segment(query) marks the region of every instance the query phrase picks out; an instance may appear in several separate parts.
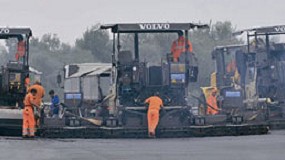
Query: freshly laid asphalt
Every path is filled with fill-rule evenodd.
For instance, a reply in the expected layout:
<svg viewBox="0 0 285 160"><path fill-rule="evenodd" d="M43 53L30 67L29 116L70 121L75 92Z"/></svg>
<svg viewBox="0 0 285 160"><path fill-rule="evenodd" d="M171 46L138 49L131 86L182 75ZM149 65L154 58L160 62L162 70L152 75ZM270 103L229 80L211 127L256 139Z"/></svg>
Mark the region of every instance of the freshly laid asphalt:
<svg viewBox="0 0 285 160"><path fill-rule="evenodd" d="M39 138L32 140L24 140L20 138L10 137L0 137L0 160L114 160L196 160L285 160L285 130L279 131L271 131L271 133L266 135L230 137L216 137L194 138L179 138L157 139L43 139Z"/></svg>

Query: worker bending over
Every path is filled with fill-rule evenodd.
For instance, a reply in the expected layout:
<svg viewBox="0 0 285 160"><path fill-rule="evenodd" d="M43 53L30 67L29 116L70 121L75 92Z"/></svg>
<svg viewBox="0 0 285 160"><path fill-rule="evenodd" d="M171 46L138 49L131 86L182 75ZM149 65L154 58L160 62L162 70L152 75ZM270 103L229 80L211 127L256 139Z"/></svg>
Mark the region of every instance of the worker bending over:
<svg viewBox="0 0 285 160"><path fill-rule="evenodd" d="M39 106L37 109L38 109L37 112L38 113L40 113L40 106L41 106L42 102L42 98L44 97L45 93L45 89L44 89L39 81L36 81L30 88L29 86L29 91L31 91L33 89L37 90L37 92L35 96L35 100L34 100L36 105ZM36 126L39 126L40 124L40 120L39 118L40 114L37 114L36 118L35 116L36 122Z"/></svg>
<svg viewBox="0 0 285 160"><path fill-rule="evenodd" d="M36 98L35 101L38 106L40 106L42 102L42 98L44 97L45 93L45 89L44 89L39 81L36 81L30 88L29 86L29 91L31 91L31 89L36 89L37 91L37 93L35 97Z"/></svg>
<svg viewBox="0 0 285 160"><path fill-rule="evenodd" d="M219 109L217 105L217 97L216 99L217 94L217 90L218 89L214 88L211 93L207 99L207 105L208 103L207 110L207 114L209 115L213 115L218 114Z"/></svg>
<svg viewBox="0 0 285 160"><path fill-rule="evenodd" d="M178 39L174 41L173 42L171 48L171 52L173 57L173 61L176 62L180 61L179 60L180 55L186 51L186 48L188 48L187 50L188 52L192 52L193 50L192 45L189 39L187 41L187 46L185 46L186 39L183 36L183 32L181 31L179 32L178 33Z"/></svg>
<svg viewBox="0 0 285 160"><path fill-rule="evenodd" d="M31 89L31 90L25 97L24 102L24 106L25 104L23 111L23 119L22 134L23 138L29 138L27 137L33 138L35 135L35 124L36 126L33 107L35 106L35 107L39 108L39 107L35 102L35 97L37 93L37 90L35 89Z"/></svg>
<svg viewBox="0 0 285 160"><path fill-rule="evenodd" d="M161 108L162 106L163 108L163 102L161 98L159 96L159 92L156 92L154 95L145 100L145 103L148 104L149 104L147 116L148 122L148 129L149 137L155 137L155 130L158 124L159 120L159 112Z"/></svg>

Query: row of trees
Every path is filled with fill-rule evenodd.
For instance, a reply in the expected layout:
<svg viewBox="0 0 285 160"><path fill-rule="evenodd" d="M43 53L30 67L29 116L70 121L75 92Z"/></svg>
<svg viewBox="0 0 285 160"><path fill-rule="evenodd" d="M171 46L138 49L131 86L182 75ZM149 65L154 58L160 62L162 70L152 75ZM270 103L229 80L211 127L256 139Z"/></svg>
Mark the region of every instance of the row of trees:
<svg viewBox="0 0 285 160"><path fill-rule="evenodd" d="M43 83L47 89L53 89L58 88L56 81L56 75L62 70L64 65L74 63L99 62L111 62L112 42L110 38L111 37L108 31L99 29L100 24L96 24L85 31L81 37L75 40L75 45L73 46L62 42L56 34L46 34L41 37L33 37L30 42L30 64L38 70L43 72ZM232 37L232 33L235 29L230 22L226 21L227 22L218 22L212 25L209 30L195 30L190 33L190 39L193 45L193 49L196 54L199 61L199 68L200 72L199 77L199 84L196 86L204 86L209 85L209 78L214 69L213 67L208 67L215 65L211 58L211 52L214 47L218 45L223 45L241 43L239 39ZM171 42L177 38L177 34L141 34L139 39L141 59L145 59L151 63L160 62L160 59L170 52ZM121 49L134 50L133 41L134 35L126 34L121 36ZM0 58L2 59L5 49L0 47Z"/></svg>

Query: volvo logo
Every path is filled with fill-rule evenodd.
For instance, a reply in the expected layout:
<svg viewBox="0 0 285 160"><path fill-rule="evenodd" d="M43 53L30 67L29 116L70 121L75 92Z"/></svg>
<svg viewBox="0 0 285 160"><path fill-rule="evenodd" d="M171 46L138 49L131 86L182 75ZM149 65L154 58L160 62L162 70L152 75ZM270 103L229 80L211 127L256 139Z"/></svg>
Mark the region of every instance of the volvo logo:
<svg viewBox="0 0 285 160"><path fill-rule="evenodd" d="M166 30L170 29L170 24L164 23L149 23L145 24L139 24L140 28L140 29L147 30L155 30L153 29L160 30Z"/></svg>
<svg viewBox="0 0 285 160"><path fill-rule="evenodd" d="M285 32L285 26L279 26L274 28L276 32Z"/></svg>
<svg viewBox="0 0 285 160"><path fill-rule="evenodd" d="M6 34L10 33L10 30L7 28L0 28L0 34Z"/></svg>

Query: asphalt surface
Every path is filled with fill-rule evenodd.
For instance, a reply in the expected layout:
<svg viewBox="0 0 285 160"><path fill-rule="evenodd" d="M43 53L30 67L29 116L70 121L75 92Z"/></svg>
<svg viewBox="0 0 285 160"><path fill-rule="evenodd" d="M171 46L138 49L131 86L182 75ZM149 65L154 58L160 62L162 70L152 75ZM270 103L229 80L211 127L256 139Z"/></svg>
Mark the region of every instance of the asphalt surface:
<svg viewBox="0 0 285 160"><path fill-rule="evenodd" d="M267 160L285 160L285 130L281 131L272 131L269 135L251 136L227 137L184 138L162 139L46 139L24 140L20 138L4 137L0 137L0 160L114 160L185 160Z"/></svg>

